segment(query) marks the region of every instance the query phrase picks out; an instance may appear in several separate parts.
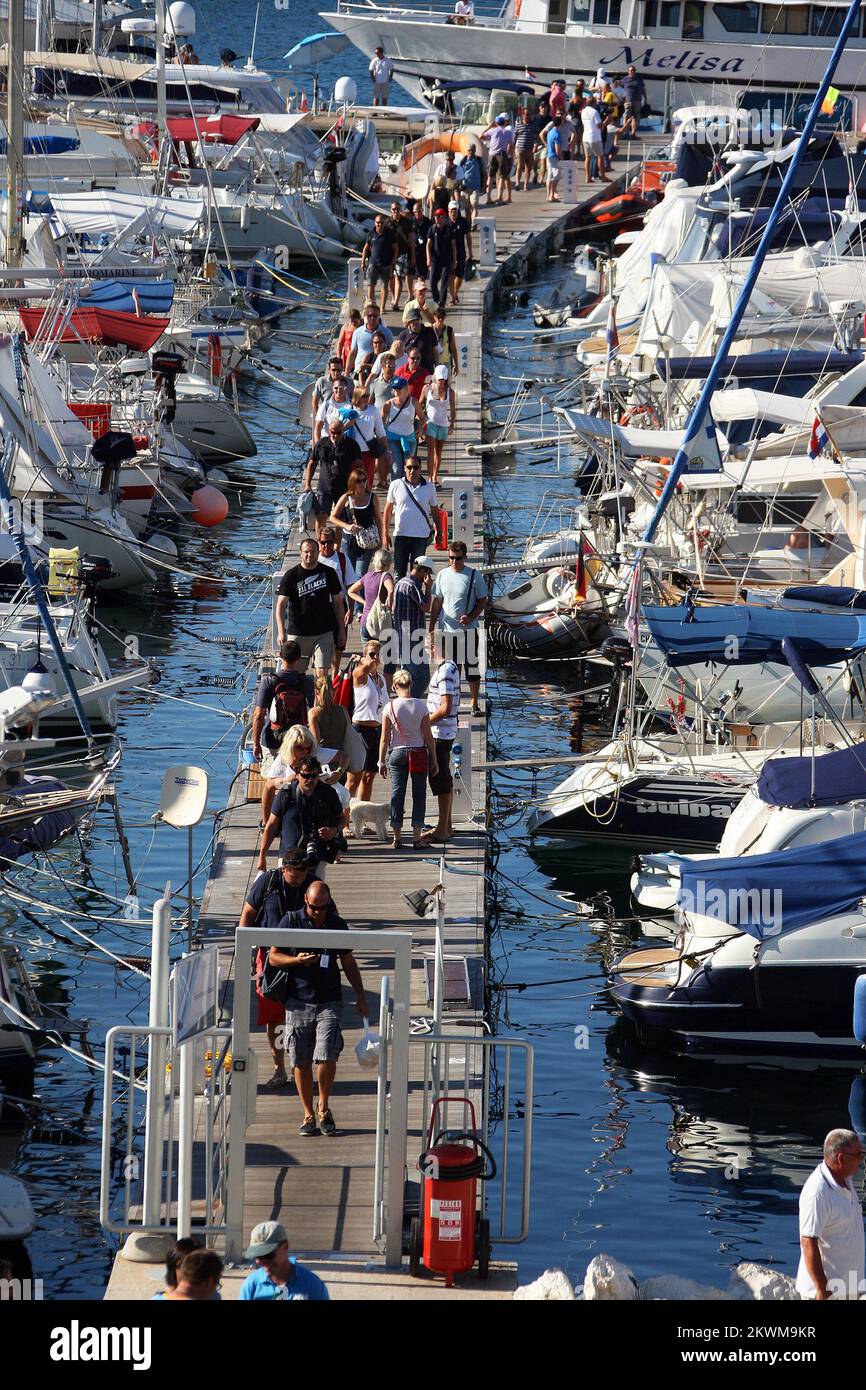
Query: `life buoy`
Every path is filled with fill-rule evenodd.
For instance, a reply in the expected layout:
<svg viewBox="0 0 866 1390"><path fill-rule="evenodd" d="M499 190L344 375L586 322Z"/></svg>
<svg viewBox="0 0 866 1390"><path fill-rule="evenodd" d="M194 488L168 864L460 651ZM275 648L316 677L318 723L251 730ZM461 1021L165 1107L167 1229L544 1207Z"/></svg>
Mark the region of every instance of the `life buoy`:
<svg viewBox="0 0 866 1390"><path fill-rule="evenodd" d="M661 428L661 422L654 406L648 403L625 409L620 417L618 423L623 426L628 425L634 419L641 415L648 415L652 421L652 427L656 429Z"/></svg>

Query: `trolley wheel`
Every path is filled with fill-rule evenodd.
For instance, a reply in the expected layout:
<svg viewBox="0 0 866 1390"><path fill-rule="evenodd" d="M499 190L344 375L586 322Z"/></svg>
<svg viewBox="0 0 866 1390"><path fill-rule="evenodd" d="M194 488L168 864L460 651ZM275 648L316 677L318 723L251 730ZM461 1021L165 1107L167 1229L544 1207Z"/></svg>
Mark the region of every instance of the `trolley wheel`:
<svg viewBox="0 0 866 1390"><path fill-rule="evenodd" d="M477 1263L479 1279L486 1280L489 1275L489 1268L491 1247L490 1236L490 1221L485 1218L479 1218L477 1234Z"/></svg>
<svg viewBox="0 0 866 1390"><path fill-rule="evenodd" d="M410 1226L409 1249L409 1272L412 1277L419 1277L421 1268L422 1242L422 1229L420 1217L412 1217Z"/></svg>

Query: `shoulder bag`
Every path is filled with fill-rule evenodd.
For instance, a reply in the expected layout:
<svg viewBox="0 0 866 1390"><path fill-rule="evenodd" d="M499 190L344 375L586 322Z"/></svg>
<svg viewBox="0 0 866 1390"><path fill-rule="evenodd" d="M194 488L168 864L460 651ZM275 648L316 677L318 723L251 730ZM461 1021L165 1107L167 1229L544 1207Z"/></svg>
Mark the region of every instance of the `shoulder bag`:
<svg viewBox="0 0 866 1390"><path fill-rule="evenodd" d="M362 550L374 550L380 547L380 537L378 528L375 524L365 525L359 525L358 536L353 538ZM355 519L355 509L350 500L346 505L351 511L352 518Z"/></svg>
<svg viewBox="0 0 866 1390"><path fill-rule="evenodd" d="M381 640L393 631L393 619L391 611L386 602L382 597L382 591L386 574L383 572L376 598L369 612L364 625L370 639Z"/></svg>
<svg viewBox="0 0 866 1390"><path fill-rule="evenodd" d="M429 769L429 759L426 745L419 748L407 747L409 772L426 774ZM384 712L386 717L390 717L398 731L404 737L392 702L389 703Z"/></svg>
<svg viewBox="0 0 866 1390"><path fill-rule="evenodd" d="M422 515L429 526L428 540L435 535L435 525L430 515L417 499L411 489L405 481L403 481L404 490L407 496Z"/></svg>

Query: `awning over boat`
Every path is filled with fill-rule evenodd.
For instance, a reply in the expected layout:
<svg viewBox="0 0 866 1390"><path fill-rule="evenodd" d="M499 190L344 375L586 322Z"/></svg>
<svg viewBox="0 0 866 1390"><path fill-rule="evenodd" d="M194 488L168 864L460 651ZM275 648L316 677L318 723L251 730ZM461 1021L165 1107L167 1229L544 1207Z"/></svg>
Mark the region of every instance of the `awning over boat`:
<svg viewBox="0 0 866 1390"><path fill-rule="evenodd" d="M793 586L786 588L783 592L783 599L807 603L813 605L828 606L859 611L866 610L866 590L851 587L825 584L821 585Z"/></svg>
<svg viewBox="0 0 866 1390"><path fill-rule="evenodd" d="M717 392L713 397L712 410L714 419L729 422L747 420L763 420L782 425L801 426L807 424L811 425L815 416L815 406L813 402L751 388L739 388Z"/></svg>
<svg viewBox="0 0 866 1390"><path fill-rule="evenodd" d="M566 427L592 446L610 445L612 439L623 454L629 457L674 457L683 440L683 430L658 430L616 425L602 418L563 408L556 408L555 412L565 423Z"/></svg>
<svg viewBox="0 0 866 1390"><path fill-rule="evenodd" d="M676 904L687 913L705 916L738 928L758 940L769 939L802 926L855 909L861 897L866 896L866 833L859 833L819 844L761 855L707 860L684 858L680 861L680 888Z"/></svg>
<svg viewBox="0 0 866 1390"><path fill-rule="evenodd" d="M196 142L200 135L206 143L222 143L230 145L236 144L246 133L257 128L260 122L258 117L249 117L234 115L229 112L209 115L169 118L167 122L167 129L172 140L186 142Z"/></svg>
<svg viewBox="0 0 866 1390"><path fill-rule="evenodd" d="M767 805L800 809L843 804L866 795L866 742L813 757L773 758L765 763L757 783L758 796Z"/></svg>
<svg viewBox="0 0 866 1390"><path fill-rule="evenodd" d="M175 283L169 280L123 281L110 279L93 282L81 296L82 303L98 305L105 308L130 314L168 314L172 306L175 289Z"/></svg>
<svg viewBox="0 0 866 1390"><path fill-rule="evenodd" d="M820 351L803 349L799 350L769 350L752 354L730 355L723 360L722 374L743 379L784 375L822 375L829 372L846 372L863 361L863 352ZM664 381L666 375L675 380L697 380L706 378L713 360L710 356L656 358L656 370Z"/></svg>
<svg viewBox="0 0 866 1390"><path fill-rule="evenodd" d="M53 211L66 231L97 238L105 233L114 238L137 223L136 230L160 232L170 236L186 236L192 232L204 214L204 201L190 199L178 200L111 191L59 193L52 190L50 197Z"/></svg>
<svg viewBox="0 0 866 1390"><path fill-rule="evenodd" d="M786 661L781 644L784 637L792 639L802 660L810 665L832 665L866 649L866 613L773 607L750 604L725 604L698 606L684 603L670 606L644 605L643 613L654 640L663 653L669 666L675 667L712 662L727 665L742 665Z"/></svg>

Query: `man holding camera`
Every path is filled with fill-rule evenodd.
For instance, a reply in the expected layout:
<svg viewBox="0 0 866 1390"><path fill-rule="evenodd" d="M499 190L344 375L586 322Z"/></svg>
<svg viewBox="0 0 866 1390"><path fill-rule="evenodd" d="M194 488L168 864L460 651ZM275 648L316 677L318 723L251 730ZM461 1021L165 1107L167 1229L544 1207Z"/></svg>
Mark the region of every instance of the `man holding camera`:
<svg viewBox="0 0 866 1390"><path fill-rule="evenodd" d="M304 854L311 871L324 878L326 864L335 862L338 853L347 847L340 832L343 820L343 811L339 796L333 788L323 783L321 763L314 757L307 757L300 764L295 782L279 791L274 800L271 813L263 831L257 866L260 871L267 870L267 851L273 840L279 835L281 855L299 848Z"/></svg>
<svg viewBox="0 0 866 1390"><path fill-rule="evenodd" d="M362 1019L370 1017L360 971L350 949L337 952L317 951L301 944L288 950L278 947L270 947L269 964L287 970L285 1052L304 1110L304 1118L298 1132L306 1138L322 1133L331 1137L337 1132L329 1104L338 1059L343 1047L341 966L355 993L357 1012ZM347 923L339 916L326 883L314 881L307 888L303 908L286 915L279 924L282 929L297 930L302 943L304 930L348 930ZM313 1068L315 1064L319 1102L317 1118L313 1105Z"/></svg>

